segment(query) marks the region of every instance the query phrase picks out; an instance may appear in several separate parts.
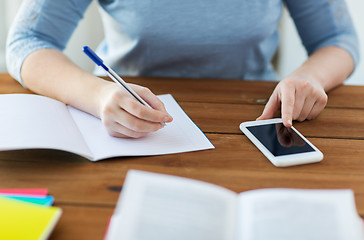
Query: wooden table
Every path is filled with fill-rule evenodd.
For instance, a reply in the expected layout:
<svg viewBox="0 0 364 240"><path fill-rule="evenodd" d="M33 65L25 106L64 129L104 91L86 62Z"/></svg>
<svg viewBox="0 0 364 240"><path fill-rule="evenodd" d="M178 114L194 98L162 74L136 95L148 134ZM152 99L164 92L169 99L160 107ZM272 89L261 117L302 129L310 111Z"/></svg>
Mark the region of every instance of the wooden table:
<svg viewBox="0 0 364 240"><path fill-rule="evenodd" d="M253 189L282 187L287 188L320 188L324 189L339 188L350 188L354 190L359 214L364 217L364 86L342 86L330 92L328 105L316 120L294 123L296 128L324 153L324 160L320 163L287 168L275 168L239 130L239 124L244 121L254 120L261 112L276 83L270 82L227 80L142 78L126 78L127 81L147 86L156 94L171 93L185 111L215 145L216 149L187 153L146 157L127 157L111 159L93 163L76 155L60 151L40 150L0 152L0 188L48 188L50 194L55 197L55 205L63 209L63 214L50 239L101 239L104 235L109 218L112 214L128 169L136 169L176 175L205 181L228 188L236 192L240 192ZM7 74L0 74L0 93L29 93Z"/></svg>

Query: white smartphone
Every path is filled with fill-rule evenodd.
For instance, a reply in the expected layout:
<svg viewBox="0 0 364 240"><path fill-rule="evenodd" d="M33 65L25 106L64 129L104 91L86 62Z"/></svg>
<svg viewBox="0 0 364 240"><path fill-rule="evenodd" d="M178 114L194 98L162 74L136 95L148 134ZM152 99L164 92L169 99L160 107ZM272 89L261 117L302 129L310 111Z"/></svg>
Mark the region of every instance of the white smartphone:
<svg viewBox="0 0 364 240"><path fill-rule="evenodd" d="M270 119L268 120L264 120L244 122L240 124L240 129L273 164L278 167L285 167L289 166L319 162L323 159L323 154L301 134L293 127L287 128L284 126L281 119Z"/></svg>

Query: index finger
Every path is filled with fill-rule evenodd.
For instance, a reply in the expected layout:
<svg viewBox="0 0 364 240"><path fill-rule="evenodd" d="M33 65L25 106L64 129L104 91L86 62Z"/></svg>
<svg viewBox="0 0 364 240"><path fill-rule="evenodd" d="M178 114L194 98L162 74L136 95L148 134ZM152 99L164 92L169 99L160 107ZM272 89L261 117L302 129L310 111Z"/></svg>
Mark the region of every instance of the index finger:
<svg viewBox="0 0 364 240"><path fill-rule="evenodd" d="M167 112L163 103L160 99L147 88L138 85L130 84L129 85L133 86L134 90L139 94L141 98L147 102L153 109L167 113L170 118L170 116ZM172 120L172 118L168 121L168 122Z"/></svg>
<svg viewBox="0 0 364 240"><path fill-rule="evenodd" d="M295 89L293 92L292 90L287 88L288 87L282 87L281 96L281 115L284 126L289 128L292 127L292 119L294 107L295 99Z"/></svg>
<svg viewBox="0 0 364 240"><path fill-rule="evenodd" d="M125 110L128 113L140 119L152 122L158 122L160 123L165 122L170 122L171 120L169 115L165 112L155 109L149 107L142 104L138 101L131 97L127 97L129 98L124 98L119 104L120 108Z"/></svg>

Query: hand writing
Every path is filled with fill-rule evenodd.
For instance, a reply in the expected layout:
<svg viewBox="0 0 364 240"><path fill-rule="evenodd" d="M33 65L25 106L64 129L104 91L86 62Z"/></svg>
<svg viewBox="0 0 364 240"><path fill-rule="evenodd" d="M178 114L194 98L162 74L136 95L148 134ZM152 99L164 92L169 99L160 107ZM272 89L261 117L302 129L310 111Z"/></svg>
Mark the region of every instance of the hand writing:
<svg viewBox="0 0 364 240"><path fill-rule="evenodd" d="M137 94L147 102L153 109L143 105L140 103L122 88L115 83L111 83L101 90L102 92L100 100L101 102L100 117L109 134L115 137L124 137L139 138L148 134L149 133L157 131L163 127L163 122L170 122L174 119L167 113L163 103L147 88L132 84L129 84Z"/></svg>

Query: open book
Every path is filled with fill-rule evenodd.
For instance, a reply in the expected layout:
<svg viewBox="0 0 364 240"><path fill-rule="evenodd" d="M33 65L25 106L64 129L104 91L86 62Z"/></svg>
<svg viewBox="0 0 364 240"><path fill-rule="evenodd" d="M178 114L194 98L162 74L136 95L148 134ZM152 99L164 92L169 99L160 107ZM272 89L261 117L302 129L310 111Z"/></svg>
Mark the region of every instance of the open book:
<svg viewBox="0 0 364 240"><path fill-rule="evenodd" d="M207 183L184 178L140 171L130 170L125 181L122 192L113 215L107 232L106 239L111 240L121 239L126 240L187 240L328 240L363 240L363 224L357 213L352 190L310 190L288 189L264 189L248 191L238 194L222 187Z"/></svg>
<svg viewBox="0 0 364 240"><path fill-rule="evenodd" d="M116 138L109 135L103 125L100 119L50 98L42 96L29 94L1 94L0 99L0 150L37 149L54 149L66 151L77 154L94 161L112 157L125 156L157 155L191 151L214 148L212 144L200 130L183 111L171 95L161 95L159 97L165 105L168 112L174 119L172 123L168 123L164 128L139 139L126 139Z"/></svg>

